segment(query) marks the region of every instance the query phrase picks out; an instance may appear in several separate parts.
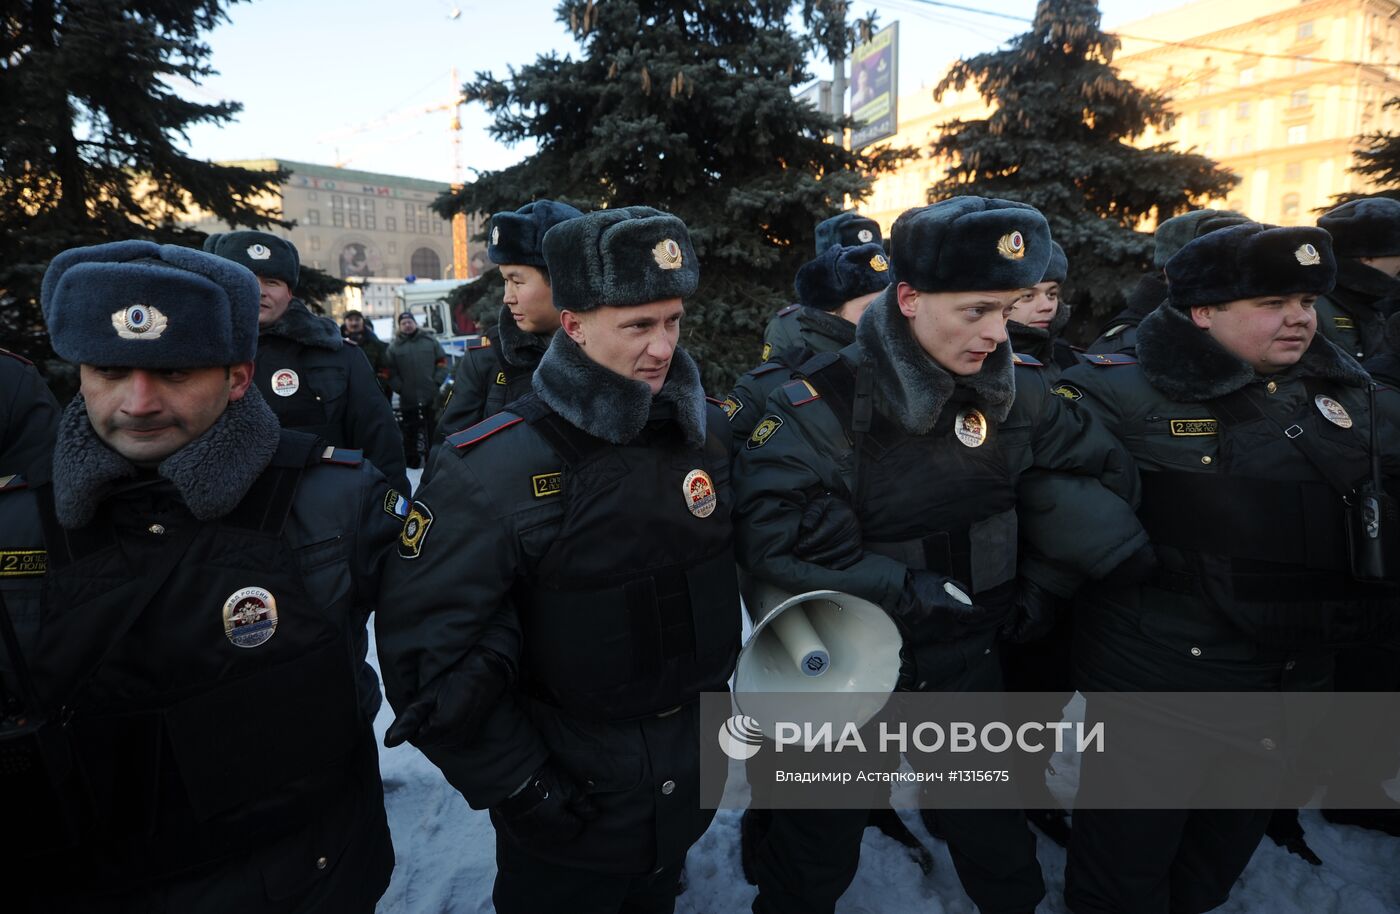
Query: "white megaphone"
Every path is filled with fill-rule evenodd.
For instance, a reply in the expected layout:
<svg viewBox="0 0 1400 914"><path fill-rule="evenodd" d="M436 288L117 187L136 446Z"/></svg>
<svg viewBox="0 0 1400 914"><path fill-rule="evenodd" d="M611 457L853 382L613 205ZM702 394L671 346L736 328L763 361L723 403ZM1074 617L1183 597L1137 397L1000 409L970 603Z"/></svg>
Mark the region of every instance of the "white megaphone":
<svg viewBox="0 0 1400 914"><path fill-rule="evenodd" d="M847 695L843 717L861 727L881 711L898 682L902 638L892 619L878 605L843 592L824 590L793 595L767 582L746 576L741 583L744 601L755 627L738 658L734 685L735 699L742 710L756 718L771 738L772 709L761 707L763 693Z"/></svg>

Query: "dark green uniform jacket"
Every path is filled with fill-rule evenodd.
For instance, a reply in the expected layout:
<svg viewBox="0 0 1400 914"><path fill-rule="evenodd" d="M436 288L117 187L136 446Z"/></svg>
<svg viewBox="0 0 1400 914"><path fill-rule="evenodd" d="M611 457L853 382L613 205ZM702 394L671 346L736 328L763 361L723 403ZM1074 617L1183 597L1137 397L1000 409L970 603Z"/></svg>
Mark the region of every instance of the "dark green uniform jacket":
<svg viewBox="0 0 1400 914"><path fill-rule="evenodd" d="M433 336L420 329L411 334L397 333L386 354L390 385L399 396L401 409L406 409L433 405L437 391L447 376L447 361L445 352Z"/></svg>
<svg viewBox="0 0 1400 914"><path fill-rule="evenodd" d="M793 304L780 309L768 323L764 332L764 342L760 360L765 362L775 354L802 346L801 328L798 322L798 316L806 307L800 304Z"/></svg>
<svg viewBox="0 0 1400 914"><path fill-rule="evenodd" d="M1076 618L1083 625L1125 625L1186 665L1196 664L1205 683L1234 664L1272 665L1384 635L1396 621L1394 589L1354 583L1348 569L1342 496L1293 441L1307 443L1336 477L1356 483L1367 475L1371 414L1366 391L1367 377L1356 362L1319 334L1298 365L1265 378L1228 353L1192 323L1188 315L1165 304L1141 323L1137 364L1087 364L1068 371L1062 380L1080 392L1079 407L1099 418L1129 448L1142 474L1142 517L1162 566L1152 583L1123 589L1086 588L1093 600ZM1386 419L1378 430L1388 478L1400 473L1400 445L1394 425ZM1245 680L1215 678L1215 687L1256 688ZM1380 402L1384 412L1394 393Z"/></svg>
<svg viewBox="0 0 1400 914"><path fill-rule="evenodd" d="M417 494L399 551L384 581L394 609L377 616L379 656L390 703L400 710L498 626L522 630L519 682L468 746L425 750L451 783L477 808L494 806L520 788L548 756L587 792L600 813L573 842L524 849L556 863L602 872L641 874L679 863L714 815L699 808L699 753L719 745L698 735L698 692L725 689L737 654L740 629L737 578L733 557L728 430L720 407L705 400L694 362L678 348L661 393L599 367L563 333L556 335L533 377L534 393L478 425L448 437L431 479ZM498 840L523 841L497 816Z"/></svg>
<svg viewBox="0 0 1400 914"><path fill-rule="evenodd" d="M346 346L334 321L315 315L299 300L294 298L282 318L269 327L260 328L254 380L284 428L300 430L321 437L334 446L360 449L399 492L409 493L401 438L390 407L383 396L366 356L358 348Z"/></svg>
<svg viewBox="0 0 1400 914"><path fill-rule="evenodd" d="M57 402L34 366L27 360L5 350L0 350L0 477L25 472L31 462L51 449L59 417Z"/></svg>
<svg viewBox="0 0 1400 914"><path fill-rule="evenodd" d="M741 377L725 401L723 407L730 420L730 426L737 443L742 444L760 419L767 399L773 390L792 378L792 371L816 354L838 351L855 341L855 325L835 314L812 308L799 308L791 315L798 328L800 342L797 347L773 352L764 362Z"/></svg>
<svg viewBox="0 0 1400 914"><path fill-rule="evenodd" d="M164 461L157 472L140 472L95 437L80 396L65 411L52 464L0 489L1 547L21 559L0 582L37 695L38 715L65 707L80 799L71 804L91 826L76 825L77 846L48 852L33 819L55 826L61 818L50 797L26 793L29 804L8 796L0 870L7 878L7 910L52 912L79 910L368 912L387 885L393 862L367 695L357 694L360 648L378 590L378 573L402 526L395 493L359 452L330 449L312 435L284 430L253 388L203 435ZM0 687L12 697L24 694L6 651L0 651Z"/></svg>
<svg viewBox="0 0 1400 914"><path fill-rule="evenodd" d="M1337 282L1334 290L1317 301L1318 332L1325 336L1345 352L1359 360L1370 358L1383 348L1385 323L1400 305L1400 281L1353 258L1338 258Z"/></svg>
<svg viewBox="0 0 1400 914"><path fill-rule="evenodd" d="M856 343L837 354L818 356L800 369L803 378L787 383L769 397L766 415L739 452L734 475L739 501L736 530L741 565L757 576L794 593L834 588L891 608L898 600L909 568L930 567L963 581L978 600L997 600L1009 608L1007 585L1015 586L1018 532L1039 554L1034 564L1026 556L1018 571L1057 593L1069 593L1083 577L1105 575L1146 542L1130 507L1137 481L1123 448L1069 400L1051 395L1037 367L1012 368L1010 348L1003 343L977 375L954 379L917 345L890 289L874 300L858 326ZM851 501L852 489L866 549L858 562L841 571L801 560L793 553L805 502L827 492ZM822 394L825 372L854 370L863 363L873 380L874 416L852 487L853 452L849 420L853 407ZM953 567L937 567L927 559L940 551L951 554ZM920 675L940 679L958 669L926 671L920 657ZM986 630L968 634L981 647ZM932 654L946 653L947 644L929 646ZM1034 493L1017 492L1023 482L1033 487Z"/></svg>
<svg viewBox="0 0 1400 914"><path fill-rule="evenodd" d="M520 330L507 308L503 307L497 325L485 334L479 343L468 345L454 368L452 391L438 424L437 440L475 424L500 411L507 403L529 393L531 377L553 334L531 334Z"/></svg>

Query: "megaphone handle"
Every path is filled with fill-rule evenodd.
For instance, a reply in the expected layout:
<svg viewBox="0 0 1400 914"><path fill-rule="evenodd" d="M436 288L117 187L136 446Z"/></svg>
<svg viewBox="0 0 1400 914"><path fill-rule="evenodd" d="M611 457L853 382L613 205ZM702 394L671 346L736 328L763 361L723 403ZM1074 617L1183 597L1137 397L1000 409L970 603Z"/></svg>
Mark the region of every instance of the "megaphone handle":
<svg viewBox="0 0 1400 914"><path fill-rule="evenodd" d="M799 605L782 612L773 619L769 626L792 661L802 674L808 676L821 676L830 666L829 652L811 624L803 607Z"/></svg>

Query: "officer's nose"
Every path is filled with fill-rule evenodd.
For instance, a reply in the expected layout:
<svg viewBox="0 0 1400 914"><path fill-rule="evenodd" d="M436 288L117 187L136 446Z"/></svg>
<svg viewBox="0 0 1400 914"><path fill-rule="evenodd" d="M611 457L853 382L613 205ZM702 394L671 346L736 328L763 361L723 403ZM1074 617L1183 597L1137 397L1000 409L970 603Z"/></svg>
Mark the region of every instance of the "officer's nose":
<svg viewBox="0 0 1400 914"><path fill-rule="evenodd" d="M667 361L672 357L676 344L664 328L658 328L658 331L653 334L648 344L646 352L648 356L661 362Z"/></svg>
<svg viewBox="0 0 1400 914"><path fill-rule="evenodd" d="M507 282L505 285L503 295L503 304L510 305L516 303L516 297L511 283Z"/></svg>
<svg viewBox="0 0 1400 914"><path fill-rule="evenodd" d="M985 334L988 339L998 345L1008 339L1007 325L1008 319L1003 316L998 316L989 322L988 332Z"/></svg>
<svg viewBox="0 0 1400 914"><path fill-rule="evenodd" d="M160 394L160 387L155 377L151 372L135 368L128 377L122 407L124 413L134 416L152 415L161 412L163 406Z"/></svg>

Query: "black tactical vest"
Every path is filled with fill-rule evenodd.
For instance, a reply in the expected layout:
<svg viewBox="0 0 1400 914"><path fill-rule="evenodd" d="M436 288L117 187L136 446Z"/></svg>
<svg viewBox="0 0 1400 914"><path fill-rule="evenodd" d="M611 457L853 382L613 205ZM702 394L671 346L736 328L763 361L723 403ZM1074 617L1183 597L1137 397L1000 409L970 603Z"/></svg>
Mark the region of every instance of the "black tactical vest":
<svg viewBox="0 0 1400 914"><path fill-rule="evenodd" d="M131 887L248 852L251 843L267 844L346 800L365 764L375 765L366 723L356 701L353 629L340 594L308 594L302 583L315 557L295 553L282 533L302 471L323 441L285 430L273 461L234 512L214 523L199 523L180 513L136 529L108 503L85 529L68 532L57 524L49 484L36 486L49 562L43 585L44 625L29 664L50 719L63 721L93 823L87 840L44 863L105 889ZM111 643L158 552L188 540L188 550L124 635Z"/></svg>
<svg viewBox="0 0 1400 914"><path fill-rule="evenodd" d="M1168 602L1173 613L1191 612L1196 605L1220 611L1252 641L1284 652L1365 642L1391 636L1397 631L1396 590L1393 586L1355 582L1350 573L1343 495L1290 439L1302 439L1336 479L1360 483L1369 475L1368 429L1374 415L1352 416L1354 427L1346 428L1327 420L1315 403L1319 395L1340 402L1343 388L1309 377L1304 400L1291 417L1270 419L1255 404L1264 396L1255 387L1205 404L1214 415L1220 441L1212 472L1163 470L1142 473L1143 500L1138 513L1164 563L1152 594ZM1196 596L1202 603L1181 600L1175 593Z"/></svg>
<svg viewBox="0 0 1400 914"><path fill-rule="evenodd" d="M966 388L957 387L928 435L912 436L872 409L869 430L859 437L861 442L854 499L866 549L895 558L911 568L932 570L962 582L979 605L1008 611L1014 594L1017 555L1016 474L1026 442L1023 436L1011 435L975 404ZM857 380L848 362L830 353L802 366L813 387L828 401L851 441L856 439L852 422Z"/></svg>
<svg viewBox="0 0 1400 914"><path fill-rule="evenodd" d="M535 695L583 718L620 720L662 713L695 699L699 691L724 689L737 657L741 624L731 521L732 500L725 424L717 408L712 410L704 448L688 447L674 421L651 422L634 443L617 447L580 431L532 396L511 405L550 445L562 461L561 487L566 506L556 538L521 587L518 600L525 636L525 674Z"/></svg>

